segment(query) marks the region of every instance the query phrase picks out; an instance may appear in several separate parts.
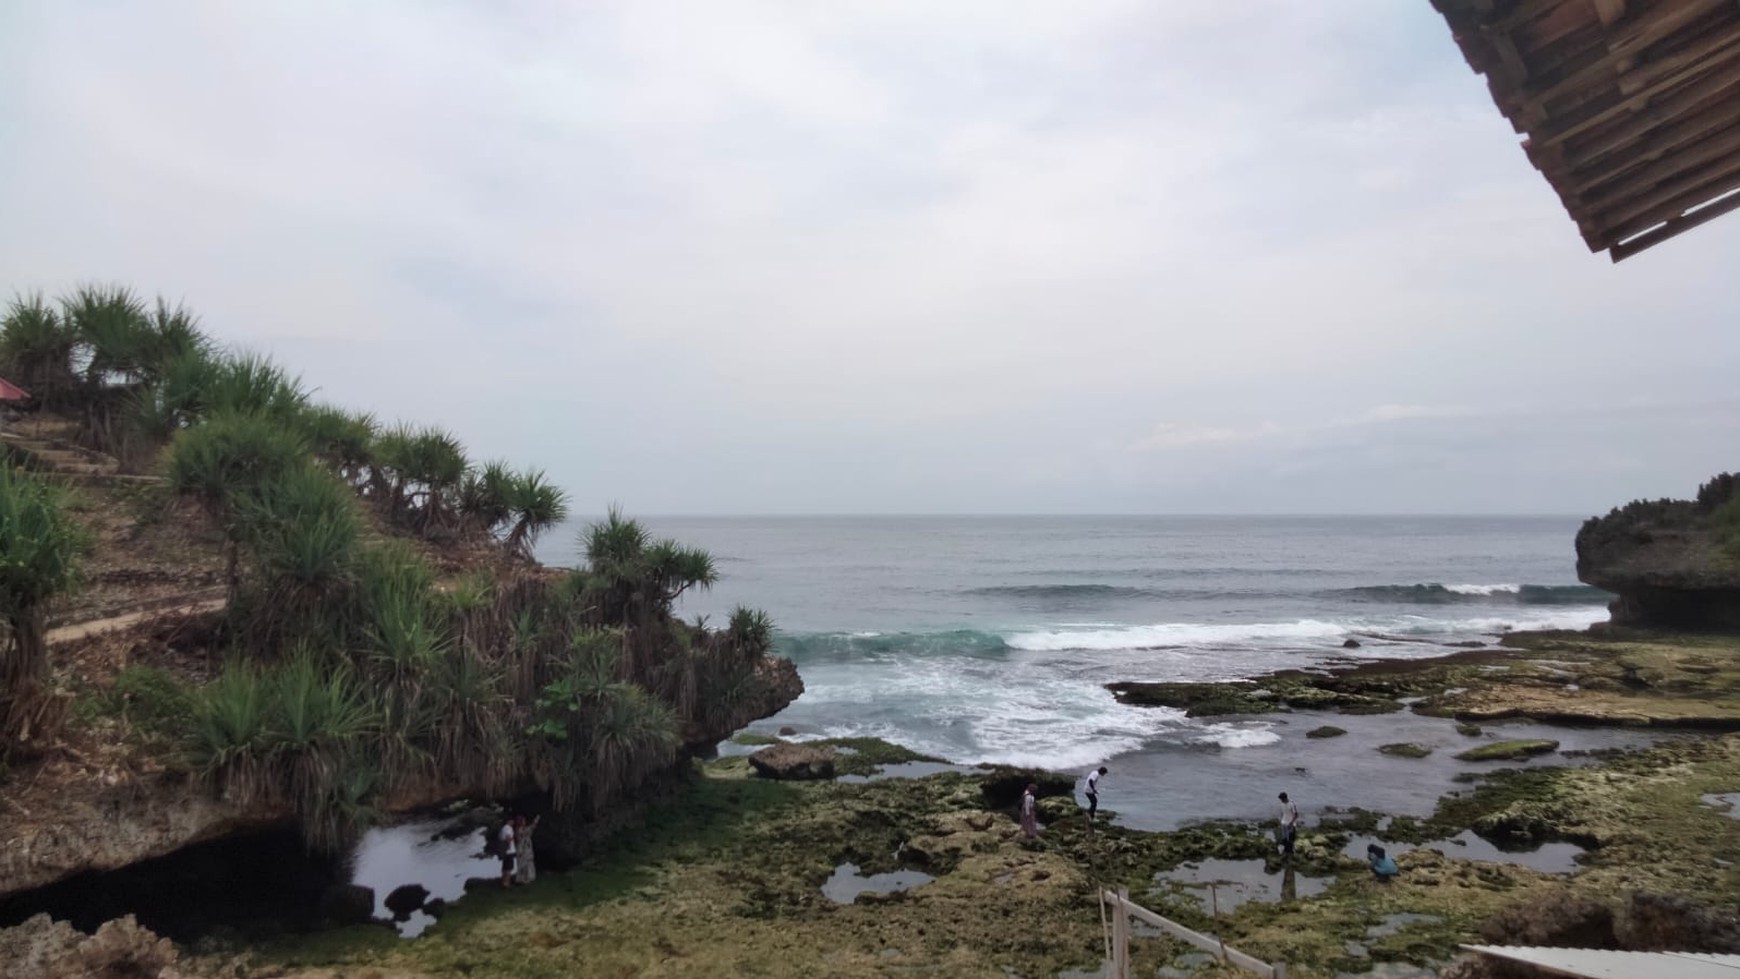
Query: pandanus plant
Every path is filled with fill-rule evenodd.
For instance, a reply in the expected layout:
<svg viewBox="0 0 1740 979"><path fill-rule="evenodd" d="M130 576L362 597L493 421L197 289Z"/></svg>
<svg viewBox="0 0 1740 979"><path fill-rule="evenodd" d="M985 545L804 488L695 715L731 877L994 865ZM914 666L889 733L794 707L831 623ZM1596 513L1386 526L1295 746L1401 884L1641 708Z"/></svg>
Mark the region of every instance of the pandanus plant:
<svg viewBox="0 0 1740 979"><path fill-rule="evenodd" d="M51 732L54 722L53 699L47 687L49 669L45 613L49 601L73 588L79 579L79 564L89 545L85 533L65 510L61 490L0 464L0 619L4 619L5 635L0 640L0 757L29 746Z"/></svg>

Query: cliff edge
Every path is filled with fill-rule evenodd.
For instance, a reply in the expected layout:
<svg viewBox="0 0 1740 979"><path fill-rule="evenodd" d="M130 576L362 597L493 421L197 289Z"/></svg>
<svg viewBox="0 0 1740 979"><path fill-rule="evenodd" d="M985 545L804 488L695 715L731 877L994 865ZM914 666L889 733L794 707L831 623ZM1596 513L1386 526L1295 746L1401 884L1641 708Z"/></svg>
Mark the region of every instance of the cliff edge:
<svg viewBox="0 0 1740 979"><path fill-rule="evenodd" d="M1610 606L1614 625L1691 630L1740 631L1740 491L1740 477L1725 472L1703 485L1694 500L1636 501L1585 522L1576 539L1578 577L1582 582L1617 594Z"/></svg>

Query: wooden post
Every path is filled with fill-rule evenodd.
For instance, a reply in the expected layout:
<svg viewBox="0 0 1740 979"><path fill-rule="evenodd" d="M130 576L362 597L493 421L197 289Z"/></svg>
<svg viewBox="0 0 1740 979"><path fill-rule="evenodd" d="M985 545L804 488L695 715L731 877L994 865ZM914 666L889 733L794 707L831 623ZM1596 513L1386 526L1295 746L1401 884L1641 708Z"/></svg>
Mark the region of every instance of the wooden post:
<svg viewBox="0 0 1740 979"><path fill-rule="evenodd" d="M1128 907L1128 891L1126 887L1119 886L1115 906L1114 931L1114 959L1113 972L1115 979L1130 979L1129 943L1130 933L1130 917Z"/></svg>
<svg viewBox="0 0 1740 979"><path fill-rule="evenodd" d="M1287 979L1287 972L1285 962L1276 962L1271 965L1272 971L1273 979Z"/></svg>

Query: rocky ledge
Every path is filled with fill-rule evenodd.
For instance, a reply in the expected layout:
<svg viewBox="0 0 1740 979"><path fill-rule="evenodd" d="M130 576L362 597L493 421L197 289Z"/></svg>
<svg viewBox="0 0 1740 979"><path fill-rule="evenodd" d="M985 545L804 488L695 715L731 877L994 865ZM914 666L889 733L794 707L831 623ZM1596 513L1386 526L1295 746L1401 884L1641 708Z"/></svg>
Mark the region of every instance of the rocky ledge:
<svg viewBox="0 0 1740 979"><path fill-rule="evenodd" d="M1585 523L1576 537L1577 568L1580 581L1617 594L1610 607L1614 625L1695 630L1740 631L1740 495L1740 478L1726 472L1701 486L1695 500L1636 501Z"/></svg>
<svg viewBox="0 0 1740 979"><path fill-rule="evenodd" d="M38 780L41 784L7 787L12 817L0 823L0 897L42 887L82 872L113 870L230 835L293 822L288 805L241 806L210 794L183 773L130 771L113 765L93 775L86 771ZM802 694L803 684L790 660L769 658L757 668L757 681L732 713L711 730L690 724L683 733L687 754L703 754L740 727L778 712ZM406 788L386 804L389 812L424 810L455 799L483 797L476 787L435 781ZM539 833L563 849L583 849L599 836L618 829L620 821L587 816L576 817L570 827L550 820ZM649 776L648 799L669 798L689 765L684 757L668 772Z"/></svg>
<svg viewBox="0 0 1740 979"><path fill-rule="evenodd" d="M1284 671L1247 681L1211 683L1114 683L1107 686L1122 703L1183 709L1192 716L1259 714L1294 711L1328 711L1346 714L1384 713L1408 709L1420 714L1453 718L1464 723L1462 733L1478 737L1482 731L1472 722L1518 718L1554 723L1740 731L1740 638L1725 635L1664 633L1615 628L1596 633L1545 632L1507 634L1503 648L1461 651L1430 659L1376 660L1317 673ZM1312 733L1318 737L1332 736L1332 728Z"/></svg>

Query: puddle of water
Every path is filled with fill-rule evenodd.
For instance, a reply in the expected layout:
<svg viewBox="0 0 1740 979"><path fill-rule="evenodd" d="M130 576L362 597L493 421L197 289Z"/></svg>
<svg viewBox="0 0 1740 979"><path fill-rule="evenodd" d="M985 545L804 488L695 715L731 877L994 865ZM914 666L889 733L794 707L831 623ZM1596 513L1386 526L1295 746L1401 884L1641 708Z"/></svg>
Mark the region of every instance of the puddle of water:
<svg viewBox="0 0 1740 979"><path fill-rule="evenodd" d="M849 863L837 865L835 872L821 887L824 896L839 904L852 904L860 894L867 893L883 894L903 891L932 882L935 878L930 875L914 870L904 870L881 874L861 875L859 866Z"/></svg>
<svg viewBox="0 0 1740 979"><path fill-rule="evenodd" d="M1263 861L1208 859L1189 864L1156 875L1156 882L1176 890L1189 890L1206 913L1216 908L1225 913L1251 901L1271 903L1313 896L1325 890L1334 879L1298 875L1290 866L1273 873L1265 872Z"/></svg>
<svg viewBox="0 0 1740 979"><path fill-rule="evenodd" d="M500 861L484 855L484 827L465 828L459 819L443 818L369 829L354 849L350 882L374 889L376 918L391 920L394 916L384 903L391 892L402 885L418 885L429 891L429 900L457 901L465 895L465 880L478 877L500 879ZM421 910L411 911L406 920L393 922L402 937L417 937L437 919Z"/></svg>
<svg viewBox="0 0 1740 979"><path fill-rule="evenodd" d="M1369 927L1366 931L1366 938L1373 939L1394 935L1408 925L1416 923L1442 923L1444 919L1437 915L1413 913L1394 913L1382 917L1378 923Z"/></svg>
<svg viewBox="0 0 1740 979"><path fill-rule="evenodd" d="M1706 805L1712 806L1731 818L1740 819L1740 792L1733 793L1707 794L1702 796L1701 801Z"/></svg>
<svg viewBox="0 0 1740 979"><path fill-rule="evenodd" d="M1372 842L1384 847L1391 857L1420 848L1434 849L1450 858L1516 864L1544 873L1573 874L1582 868L1574 861L1577 856L1588 851L1572 842L1545 842L1532 851L1504 851L1469 830L1449 839L1418 845L1386 842L1370 836L1359 836L1352 839L1342 851L1345 855L1361 861L1366 860L1366 846Z"/></svg>

